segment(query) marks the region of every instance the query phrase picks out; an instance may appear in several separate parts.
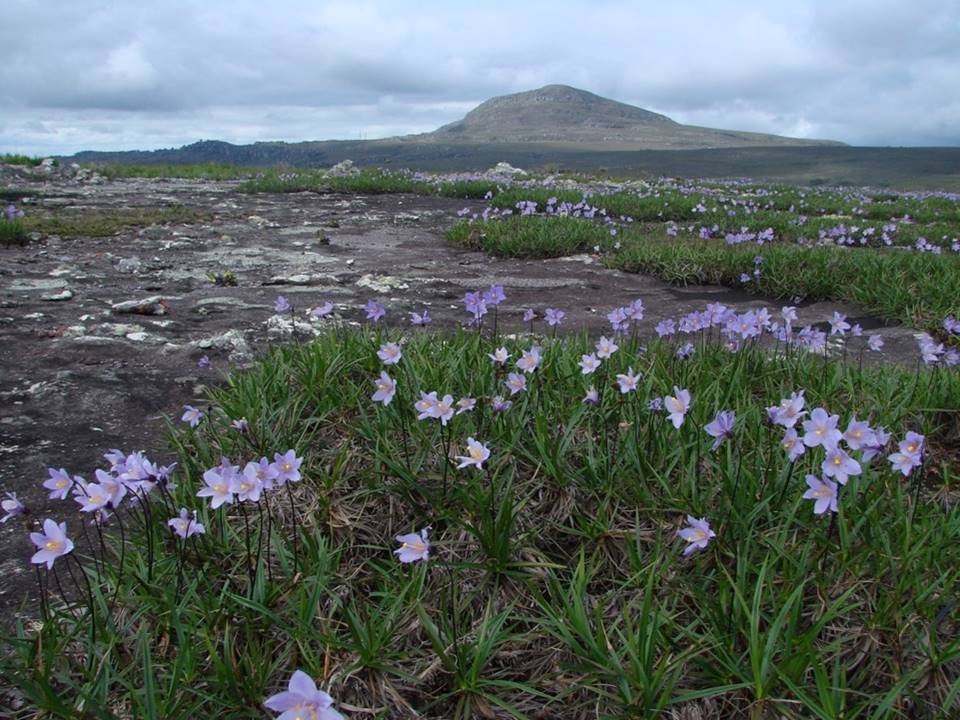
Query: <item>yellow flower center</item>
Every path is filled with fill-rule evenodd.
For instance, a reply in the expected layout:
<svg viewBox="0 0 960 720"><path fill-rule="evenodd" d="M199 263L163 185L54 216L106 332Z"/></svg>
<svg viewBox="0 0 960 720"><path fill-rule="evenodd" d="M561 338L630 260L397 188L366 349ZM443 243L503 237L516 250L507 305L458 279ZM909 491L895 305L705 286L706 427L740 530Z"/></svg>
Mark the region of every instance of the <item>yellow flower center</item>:
<svg viewBox="0 0 960 720"><path fill-rule="evenodd" d="M218 494L222 494L225 493L226 489L226 485L223 483L218 483L213 486L213 488Z"/></svg>
<svg viewBox="0 0 960 720"><path fill-rule="evenodd" d="M289 472L292 470L292 466L289 462L285 462L281 465L281 469L285 472Z"/></svg>
<svg viewBox="0 0 960 720"><path fill-rule="evenodd" d="M481 447L477 446L469 448L469 455L475 460L481 460L483 455Z"/></svg>
<svg viewBox="0 0 960 720"><path fill-rule="evenodd" d="M842 462L842 458L839 456L835 456L833 459L833 463L835 466L839 466Z"/></svg>
<svg viewBox="0 0 960 720"><path fill-rule="evenodd" d="M918 450L918 445L915 443L911 443L907 446L909 454L910 453L914 453Z"/></svg>
<svg viewBox="0 0 960 720"><path fill-rule="evenodd" d="M52 540L48 540L45 544L45 548L48 550L55 551L59 550L63 547L63 543L60 541Z"/></svg>

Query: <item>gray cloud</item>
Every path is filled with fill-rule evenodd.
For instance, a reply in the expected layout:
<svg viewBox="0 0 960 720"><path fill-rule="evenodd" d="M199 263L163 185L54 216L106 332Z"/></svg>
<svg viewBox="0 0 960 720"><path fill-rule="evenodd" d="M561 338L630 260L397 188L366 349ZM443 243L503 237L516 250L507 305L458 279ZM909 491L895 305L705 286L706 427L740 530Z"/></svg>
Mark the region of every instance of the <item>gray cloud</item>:
<svg viewBox="0 0 960 720"><path fill-rule="evenodd" d="M211 137L236 142L389 136L429 130L460 117L471 106L493 95L530 89L552 82L566 83L700 125L837 139L856 144L959 144L960 111L955 88L960 72L960 6L929 0L891 0L882 4L861 0L809 1L776 8L763 0L734 0L652 6L623 0L463 4L431 0L414 6L385 0L279 1L270 4L218 1L120 2L11 0L0 25L0 148L32 152L70 152L85 148L164 147Z"/></svg>

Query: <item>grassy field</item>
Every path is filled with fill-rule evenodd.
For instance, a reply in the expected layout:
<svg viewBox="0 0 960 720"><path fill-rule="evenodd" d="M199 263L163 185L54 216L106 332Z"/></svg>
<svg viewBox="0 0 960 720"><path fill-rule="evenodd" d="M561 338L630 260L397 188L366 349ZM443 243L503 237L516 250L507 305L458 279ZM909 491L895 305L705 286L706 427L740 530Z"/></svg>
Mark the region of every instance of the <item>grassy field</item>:
<svg viewBox="0 0 960 720"><path fill-rule="evenodd" d="M157 224L180 224L202 222L210 219L212 215L207 211L178 205L159 207L136 207L93 209L60 209L53 211L44 210L27 214L19 223L26 234L34 231L47 235L59 235L65 237L108 237L131 227L141 227Z"/></svg>
<svg viewBox="0 0 960 720"><path fill-rule="evenodd" d="M23 717L261 718L265 699L282 690L298 668L318 683L345 717L657 718L944 718L960 710L960 632L956 590L960 565L957 451L960 446L960 380L952 368L860 368L793 347L771 355L750 339L730 353L714 327L688 335L693 353L680 360L676 342L620 335L617 349L589 375L578 364L597 338L494 338L490 332L430 333L334 328L313 342L275 347L250 370L231 373L199 410L169 428L178 464L168 479L138 456L120 457L82 501L120 482L131 490L112 508L102 561L69 552L38 573L48 600L43 623L20 624L2 644L0 671L24 697ZM790 414L768 413L794 393L803 394L802 422L824 407L845 437L828 451L811 428L805 453L791 461L784 446ZM810 498L808 477L837 472L826 456L835 446L858 460L833 497ZM286 479L254 499L233 473L262 458ZM413 404L429 391L477 402L432 410L421 420ZM167 525L183 506L206 531L180 540ZM56 517L73 536L87 531L72 498ZM213 509L201 487L229 481L229 502ZM722 410L736 413L727 434L704 430ZM906 476L890 463L898 443L913 472ZM500 345L511 355L502 367L489 358ZM854 423L869 420L869 443Z"/></svg>

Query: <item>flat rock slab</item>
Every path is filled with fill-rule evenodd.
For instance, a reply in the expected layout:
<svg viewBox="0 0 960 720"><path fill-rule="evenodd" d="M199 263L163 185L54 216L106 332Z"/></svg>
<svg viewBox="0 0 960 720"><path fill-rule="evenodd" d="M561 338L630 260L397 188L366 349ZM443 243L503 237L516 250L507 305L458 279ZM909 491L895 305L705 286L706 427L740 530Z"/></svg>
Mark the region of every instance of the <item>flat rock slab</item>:
<svg viewBox="0 0 960 720"><path fill-rule="evenodd" d="M591 254L552 260L499 260L449 246L442 235L463 207L482 212L483 202L404 195L239 194L235 183L189 180L127 179L80 186L41 182L30 188L43 193L25 211L69 206L69 211L178 204L203 210L213 219L199 224L132 228L108 238L53 238L22 247L0 247L0 492L14 490L38 517L74 515L74 510L47 498L40 485L48 467L61 467L90 479L108 448L143 449L164 464L170 460L159 431L166 419L178 420L183 404L196 402L203 386L216 382L229 367L249 363L271 342L291 332L290 318L276 318L271 307L280 293L296 306L298 332L313 332L304 311L329 299L343 322L363 322L365 302L372 297L387 306L387 322L408 327L410 313L428 309L437 327L453 327L467 320L461 300L465 291L503 284L508 300L500 309L499 322L507 331L524 329L523 309L561 308L567 312L564 331L607 332L606 311L641 297L648 311L642 330L650 334L659 320L703 308L707 302L725 302L741 311L769 304L739 291L714 287L674 288L656 279L609 270ZM18 605L34 583L27 561L32 548L20 523L0 524L0 571L5 572L0 608ZM884 359L915 362L915 333L905 328L884 328ZM822 322L836 309L870 329L882 325L853 308L825 303L800 308L801 323ZM233 276L237 286L218 287L210 278ZM199 369L197 361L206 354L212 367ZM119 314L136 314L136 322L122 322Z"/></svg>

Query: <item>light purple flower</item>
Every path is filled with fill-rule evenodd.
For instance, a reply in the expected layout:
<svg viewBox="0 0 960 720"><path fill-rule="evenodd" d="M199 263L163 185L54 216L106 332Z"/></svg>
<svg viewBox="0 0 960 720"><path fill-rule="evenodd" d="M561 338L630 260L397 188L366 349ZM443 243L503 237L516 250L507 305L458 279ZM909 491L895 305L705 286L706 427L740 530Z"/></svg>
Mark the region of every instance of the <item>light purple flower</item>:
<svg viewBox="0 0 960 720"><path fill-rule="evenodd" d="M26 513L26 508L18 499L15 493L7 492L6 499L0 502L0 507L6 514L0 521L0 523L4 523L12 518Z"/></svg>
<svg viewBox="0 0 960 720"><path fill-rule="evenodd" d="M421 560L427 560L429 556L430 546L428 539L428 528L424 528L418 533L411 533L397 536L396 540L401 543L401 547L393 551L397 556L401 563L409 563Z"/></svg>
<svg viewBox="0 0 960 720"><path fill-rule="evenodd" d="M925 440L924 436L914 432L908 431L905 439L898 444L900 452L922 456L924 448Z"/></svg>
<svg viewBox="0 0 960 720"><path fill-rule="evenodd" d="M311 309L309 312L314 318L319 319L326 317L334 311L334 304L328 301Z"/></svg>
<svg viewBox="0 0 960 720"><path fill-rule="evenodd" d="M438 401L436 391L428 393L420 391L421 398L413 404L418 414L417 419L422 420L433 417L435 417L434 411Z"/></svg>
<svg viewBox="0 0 960 720"><path fill-rule="evenodd" d="M184 405L184 412L181 419L184 422L189 423L192 429L197 427L204 416L203 412L191 405Z"/></svg>
<svg viewBox="0 0 960 720"><path fill-rule="evenodd" d="M542 359L541 354L541 350L539 346L533 346L530 350L522 352L522 356L517 362L517 367L527 373L533 373L539 366Z"/></svg>
<svg viewBox="0 0 960 720"><path fill-rule="evenodd" d="M261 494L264 489L263 484L259 477L258 464L253 462L248 462L243 471L235 476L234 489L238 500L242 502L248 501L254 503L259 501Z"/></svg>
<svg viewBox="0 0 960 720"><path fill-rule="evenodd" d="M872 335L868 337L868 346L870 350L874 352L878 352L884 347L884 343L883 338L879 335Z"/></svg>
<svg viewBox="0 0 960 720"><path fill-rule="evenodd" d="M522 318L523 322L532 322L536 317L536 312L531 308L526 309Z"/></svg>
<svg viewBox="0 0 960 720"><path fill-rule="evenodd" d="M496 349L493 353L488 354L488 356L494 364L504 366L510 356L505 347L501 347Z"/></svg>
<svg viewBox="0 0 960 720"><path fill-rule="evenodd" d="M767 411L768 419L775 424L779 424L787 428L792 428L800 418L801 418L807 413L803 409L805 403L804 392L800 391L799 393L793 392L790 398L782 399L780 405L770 407Z"/></svg>
<svg viewBox="0 0 960 720"><path fill-rule="evenodd" d="M276 480L278 485L282 485L288 482L296 482L300 481L301 477L299 470L303 461L302 458L297 457L294 449L290 449L284 454L276 453L274 457L274 466L278 472Z"/></svg>
<svg viewBox="0 0 960 720"><path fill-rule="evenodd" d="M845 485L851 475L859 475L862 471L860 464L855 460L849 456L847 452L838 446L835 446L827 451L826 457L822 463L821 468L825 477L834 477L839 484Z"/></svg>
<svg viewBox="0 0 960 720"><path fill-rule="evenodd" d="M526 390L527 384L525 375L511 372L508 376L504 383L510 391L511 396L523 391Z"/></svg>
<svg viewBox="0 0 960 720"><path fill-rule="evenodd" d="M456 407L457 405L456 416L474 410L476 405L476 399L469 397L464 397L457 401Z"/></svg>
<svg viewBox="0 0 960 720"><path fill-rule="evenodd" d="M272 711L281 713L276 720L343 720L343 716L332 707L333 699L326 693L317 689L315 682L304 672L296 670L289 682L288 690L275 694L264 701L264 707Z"/></svg>
<svg viewBox="0 0 960 720"><path fill-rule="evenodd" d="M234 503L233 480L233 473L224 472L222 467L207 469L202 476L205 486L196 493L197 497L210 497L210 509L215 510L224 504L230 504Z"/></svg>
<svg viewBox="0 0 960 720"><path fill-rule="evenodd" d="M875 444L876 438L873 430L866 421L858 421L854 414L849 422L846 430L843 435L843 439L852 450L859 450L865 447L869 447Z"/></svg>
<svg viewBox="0 0 960 720"><path fill-rule="evenodd" d="M389 405L395 395L396 389L396 384L390 376L385 371L381 371L380 378L373 381L377 391L370 398L375 402L382 402L384 406Z"/></svg>
<svg viewBox="0 0 960 720"><path fill-rule="evenodd" d="M563 310L551 308L547 308L545 311L545 322L552 327L560 325L566 314Z"/></svg>
<svg viewBox="0 0 960 720"><path fill-rule="evenodd" d="M594 386L591 386L584 397L581 402L585 404L595 405L599 405L599 397L598 392Z"/></svg>
<svg viewBox="0 0 960 720"><path fill-rule="evenodd" d="M822 480L813 475L807 474L806 481L809 489L803 495L804 499L815 499L814 513L819 515L829 510L834 513L837 512L838 487L836 483L828 479Z"/></svg>
<svg viewBox="0 0 960 720"><path fill-rule="evenodd" d="M795 427L789 427L786 431L781 441L781 446L788 452L788 458L791 463L805 453L806 447L798 435Z"/></svg>
<svg viewBox="0 0 960 720"><path fill-rule="evenodd" d="M31 564L41 564L46 563L47 569L51 570L56 559L70 553L75 546L66 534L66 523L57 523L50 519L45 519L43 525L43 533L31 532L30 539L39 550L31 558Z"/></svg>
<svg viewBox="0 0 960 720"><path fill-rule="evenodd" d="M49 478L43 482L43 487L51 491L49 494L49 499L58 499L62 500L66 499L73 482L65 469L60 469L48 468Z"/></svg>
<svg viewBox="0 0 960 720"><path fill-rule="evenodd" d="M503 287L495 285L491 285L489 289L483 293L482 299L488 306L497 306L506 300Z"/></svg>
<svg viewBox="0 0 960 720"><path fill-rule="evenodd" d="M716 533L711 529L708 521L704 518L698 519L689 515L686 518L688 525L680 530L678 534L681 538L685 540L688 544L683 554L686 556L697 550L705 549L712 538L716 537Z"/></svg>
<svg viewBox="0 0 960 720"><path fill-rule="evenodd" d="M809 420L803 422L803 428L805 432L803 439L804 444L811 448L821 446L827 449L835 447L842 437L841 432L836 428L839 420L839 415L830 415L822 408L818 407L812 411Z"/></svg>
<svg viewBox="0 0 960 720"><path fill-rule="evenodd" d="M582 374L584 375L593 373L601 365L601 361L597 358L596 354L591 353L590 355L583 354L578 364L581 368Z"/></svg>
<svg viewBox="0 0 960 720"><path fill-rule="evenodd" d="M245 432L248 428L248 421L244 418L241 418L231 421L231 426L240 432Z"/></svg>
<svg viewBox="0 0 960 720"><path fill-rule="evenodd" d="M846 316L840 313L835 311L829 322L831 328L830 335L838 334L842 336L852 327L846 320Z"/></svg>
<svg viewBox="0 0 960 720"><path fill-rule="evenodd" d="M715 439L711 449L716 450L726 437L732 437L736 417L734 411L721 411L716 416L714 420L705 426L705 430L709 435Z"/></svg>
<svg viewBox="0 0 960 720"><path fill-rule="evenodd" d="M512 401L506 400L498 394L491 399L491 408L494 413L502 413L508 411L512 406Z"/></svg>
<svg viewBox="0 0 960 720"><path fill-rule="evenodd" d="M198 522L197 517L197 510L192 511L192 517L186 508L181 508L179 516L168 520L168 526L172 528L173 533L184 540L196 534L205 534L205 529L202 523Z"/></svg>
<svg viewBox="0 0 960 720"><path fill-rule="evenodd" d="M691 343L686 343L678 348L676 352L676 357L681 360L684 360L695 352L695 346Z"/></svg>
<svg viewBox="0 0 960 720"><path fill-rule="evenodd" d="M595 345L597 358L606 359L612 356L612 354L618 350L620 346L618 346L604 336L602 336Z"/></svg>
<svg viewBox="0 0 960 720"><path fill-rule="evenodd" d="M202 355L197 362L197 367L201 369L206 369L210 367L211 363L209 357L206 355Z"/></svg>
<svg viewBox="0 0 960 720"><path fill-rule="evenodd" d="M381 319L385 314L385 310L382 305L375 300L370 299L366 302L365 307L366 319L375 322Z"/></svg>
<svg viewBox="0 0 960 720"><path fill-rule="evenodd" d="M429 311L425 309L422 314L420 314L413 312L410 313L410 319L411 325L418 326L425 326L431 323L432 321L429 315Z"/></svg>
<svg viewBox="0 0 960 720"><path fill-rule="evenodd" d="M468 466L474 466L479 469L482 469L482 463L488 459L490 455L489 448L472 437L468 437L467 442L467 456L457 456L456 459L461 461L457 468L461 469Z"/></svg>
<svg viewBox="0 0 960 720"><path fill-rule="evenodd" d="M888 456L888 460L891 464L893 470L899 470L905 476L909 476L914 468L918 467L923 463L919 454L914 454L898 451Z"/></svg>
<svg viewBox="0 0 960 720"><path fill-rule="evenodd" d="M397 364L400 360L402 356L402 352L400 347L398 344L391 342L387 342L381 346L377 353L378 356L385 365Z"/></svg>
<svg viewBox="0 0 960 720"><path fill-rule="evenodd" d="M280 314L285 313L291 310L291 306L287 299L281 295L276 298L273 308L275 313Z"/></svg>
<svg viewBox="0 0 960 720"><path fill-rule="evenodd" d="M617 374L617 381L622 395L636 390L639 382L642 376L641 374L634 374L631 366L628 370L628 374Z"/></svg>
<svg viewBox="0 0 960 720"><path fill-rule="evenodd" d="M674 396L664 396L663 402L668 412L668 418L678 430L683 423L686 414L689 410L691 401L691 396L687 389L680 389L674 385Z"/></svg>
<svg viewBox="0 0 960 720"><path fill-rule="evenodd" d="M279 475L279 469L264 456L257 463L249 462L244 469L244 474L251 473L260 483L264 491L269 491L274 487L274 483Z"/></svg>
<svg viewBox="0 0 960 720"><path fill-rule="evenodd" d="M648 402L647 407L648 411L653 412L660 412L663 408L663 398L659 397L654 397Z"/></svg>

